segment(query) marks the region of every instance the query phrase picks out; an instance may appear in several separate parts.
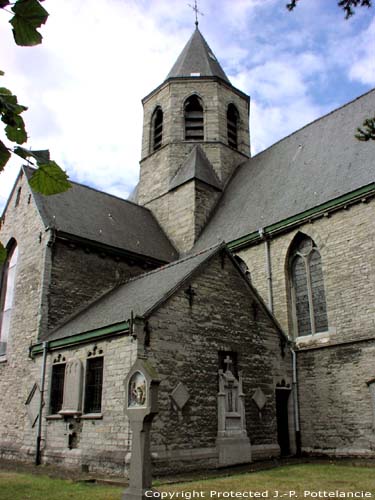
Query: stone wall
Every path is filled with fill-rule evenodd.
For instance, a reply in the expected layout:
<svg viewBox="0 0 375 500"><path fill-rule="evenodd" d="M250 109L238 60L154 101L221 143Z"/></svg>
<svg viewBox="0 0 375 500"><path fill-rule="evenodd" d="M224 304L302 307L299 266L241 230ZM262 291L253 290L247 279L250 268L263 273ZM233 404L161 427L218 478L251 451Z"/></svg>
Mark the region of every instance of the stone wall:
<svg viewBox="0 0 375 500"><path fill-rule="evenodd" d="M30 375L34 367L34 362L28 358L28 348L31 343L35 343L38 337L41 315L40 307L44 269L44 256L48 239L25 177L21 175L17 182L10 198L2 221L0 237L2 243L6 246L12 237L16 240L19 252L16 271L15 288L10 327L6 356L0 358L0 393L1 397L0 412L0 455L8 458L19 457L27 454L27 446L24 441L25 431L29 424L25 403L35 381ZM15 203L19 192L19 204Z"/></svg>
<svg viewBox="0 0 375 500"><path fill-rule="evenodd" d="M126 375L136 358L136 345L128 335L94 344L92 343L74 348L51 352L48 357L46 386L48 397L45 409L43 435L43 463L51 463L60 464L64 467L74 467L80 469L120 476L124 474L126 455L131 451L131 436L127 419L124 412L125 396L125 391L123 383ZM67 361L78 359L82 362L84 369L82 380L83 385L82 406L85 395L85 377L86 363L90 353L94 351L95 344L97 347L96 353L103 357L103 377L102 410L101 414L89 414L77 419L70 417L64 419L57 415L49 417L50 380L53 362L59 355ZM77 444L69 450L69 435L72 431L77 433ZM36 363L40 366L42 356L38 356Z"/></svg>
<svg viewBox="0 0 375 500"><path fill-rule="evenodd" d="M195 195L190 186L188 197L180 190L169 192L170 182L192 149L198 144L203 150L224 187L239 164L247 159L250 154L248 117L249 113L249 103L247 97L233 87L213 79L203 78L174 80L166 83L143 100L144 110L142 156L140 167L140 178L138 190L138 202L152 210L162 227L179 251L184 252L190 249L216 203L220 193L208 190L204 195L204 204L196 203L196 199L202 198L203 193L200 188ZM193 94L197 94L202 99L204 110L204 141L185 141L184 133L184 104L186 99ZM234 103L240 114L238 133L238 151L228 145L227 130L227 108L230 103ZM152 152L152 116L157 106L163 109L163 136L161 149ZM181 237L180 221L176 215L176 205L179 205L177 212L181 212L182 206L189 215L189 221L183 237ZM180 201L176 203L176 192ZM192 187L196 189L195 183Z"/></svg>
<svg viewBox="0 0 375 500"><path fill-rule="evenodd" d="M62 242L57 240L51 250L50 276L46 300L48 301L48 329L53 328L77 310L101 295L119 282L146 271L140 262L136 263L118 255L105 253L98 249L79 246L68 241Z"/></svg>
<svg viewBox="0 0 375 500"><path fill-rule="evenodd" d="M375 457L375 435L373 424L375 405L366 382L375 377L374 361L375 357L375 340L371 341L298 352L299 395L301 418L301 427L302 447L305 452L313 454L326 454L334 456L354 456Z"/></svg>
<svg viewBox="0 0 375 500"><path fill-rule="evenodd" d="M375 242L375 201L372 199L322 217L271 239L270 243L272 270L272 283L275 315L286 332L293 337L288 281L288 251L293 240L298 231L310 236L318 247L321 255L328 317L328 332L297 339L299 385L302 440L303 448L307 451L319 450L329 454L374 454L374 434L370 435L369 426L371 403L365 382L375 376L371 343L356 343L363 339L375 339L375 254L373 250ZM264 242L242 250L238 254L248 265L253 283L266 301L268 296L265 250ZM354 343L345 347L344 343Z"/></svg>
<svg viewBox="0 0 375 500"><path fill-rule="evenodd" d="M158 470L177 470L182 468L217 465L217 451L215 446L218 428L217 409L218 375L218 351L234 351L238 353L238 367L243 373L247 427L254 459L279 456L276 426L275 391L276 384L282 381L291 382L291 367L290 352L286 351L284 358L281 353L279 333L261 305L255 300L238 271L226 256L223 270L220 257L216 257L201 274L191 280L150 318L151 340L149 359L157 369L162 380L159 393L160 411L153 424L153 449ZM190 399L181 413L171 405L170 394L180 381L190 392ZM261 415L252 399L252 395L259 386L267 397L267 403ZM195 292L192 307L184 291L190 284Z"/></svg>

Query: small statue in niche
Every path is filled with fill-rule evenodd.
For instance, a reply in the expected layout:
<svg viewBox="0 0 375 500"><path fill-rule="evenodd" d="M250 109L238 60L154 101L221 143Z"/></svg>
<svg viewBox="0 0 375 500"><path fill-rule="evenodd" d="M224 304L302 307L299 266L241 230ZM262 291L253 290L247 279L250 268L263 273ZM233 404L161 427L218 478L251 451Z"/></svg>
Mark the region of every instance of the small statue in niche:
<svg viewBox="0 0 375 500"><path fill-rule="evenodd" d="M132 377L129 383L129 407L133 407L137 406L140 407L145 406L147 393L146 392L146 383L144 375L140 372L136 372Z"/></svg>

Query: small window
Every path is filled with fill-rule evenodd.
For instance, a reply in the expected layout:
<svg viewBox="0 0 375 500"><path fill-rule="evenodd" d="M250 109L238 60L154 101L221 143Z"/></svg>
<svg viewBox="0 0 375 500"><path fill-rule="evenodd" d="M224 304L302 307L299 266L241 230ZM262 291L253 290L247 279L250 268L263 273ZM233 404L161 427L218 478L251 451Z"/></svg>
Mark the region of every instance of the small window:
<svg viewBox="0 0 375 500"><path fill-rule="evenodd" d="M16 269L18 257L18 247L14 244L8 252L8 256L3 268L1 296L1 317L0 340L0 356L1 356L6 354L7 346L10 330L10 324L15 288Z"/></svg>
<svg viewBox="0 0 375 500"><path fill-rule="evenodd" d="M17 193L15 202L15 206L16 208L19 204L21 196L22 188L23 187L19 187L17 191Z"/></svg>
<svg viewBox="0 0 375 500"><path fill-rule="evenodd" d="M251 277L249 269L246 263L242 258L237 255L234 256L234 257L239 266L243 272L246 276L249 281L251 281Z"/></svg>
<svg viewBox="0 0 375 500"><path fill-rule="evenodd" d="M313 240L305 235L299 234L294 241L290 255L290 272L291 296L296 336L305 336L327 331L328 327L328 323L321 257L318 249Z"/></svg>
<svg viewBox="0 0 375 500"><path fill-rule="evenodd" d="M152 151L156 151L161 148L162 144L163 128L163 112L161 108L157 107L154 112L152 116Z"/></svg>
<svg viewBox="0 0 375 500"><path fill-rule="evenodd" d="M237 108L233 104L229 104L227 111L227 125L228 145L236 149L238 148L238 130L239 114Z"/></svg>
<svg viewBox="0 0 375 500"><path fill-rule="evenodd" d="M86 367L86 377L85 398L84 413L100 413L101 411L102 390L103 376L103 357L95 357L97 358L88 359Z"/></svg>
<svg viewBox="0 0 375 500"><path fill-rule="evenodd" d="M50 403L50 414L56 414L62 409L63 405L64 384L65 380L65 363L61 363L53 365L52 370L51 380Z"/></svg>
<svg viewBox="0 0 375 500"><path fill-rule="evenodd" d="M184 109L185 117L185 140L194 141L204 141L204 129L203 108L202 103L199 97L195 95L193 95L186 100Z"/></svg>

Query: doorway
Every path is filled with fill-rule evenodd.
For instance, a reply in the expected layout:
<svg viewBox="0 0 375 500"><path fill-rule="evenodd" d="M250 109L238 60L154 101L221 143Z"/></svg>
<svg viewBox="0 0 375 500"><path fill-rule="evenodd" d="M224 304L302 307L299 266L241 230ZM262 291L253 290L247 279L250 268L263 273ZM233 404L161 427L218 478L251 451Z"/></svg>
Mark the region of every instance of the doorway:
<svg viewBox="0 0 375 500"><path fill-rule="evenodd" d="M281 456L286 456L290 455L289 425L288 410L288 401L290 396L291 390L288 388L276 388L275 392L276 396L276 405L277 427L278 441L280 448Z"/></svg>

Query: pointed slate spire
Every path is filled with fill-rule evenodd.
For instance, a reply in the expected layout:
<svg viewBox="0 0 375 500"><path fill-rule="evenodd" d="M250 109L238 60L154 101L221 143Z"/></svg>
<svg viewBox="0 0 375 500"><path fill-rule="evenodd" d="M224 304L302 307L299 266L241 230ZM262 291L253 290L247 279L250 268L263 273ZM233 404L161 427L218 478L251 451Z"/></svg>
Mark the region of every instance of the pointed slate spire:
<svg viewBox="0 0 375 500"><path fill-rule="evenodd" d="M202 76L213 76L218 77L227 82L230 83L230 82L220 64L197 27L178 58L168 75L166 79L179 77Z"/></svg>
<svg viewBox="0 0 375 500"><path fill-rule="evenodd" d="M219 179L218 179L212 166L199 145L197 145L189 154L170 183L170 191L191 180L196 179L221 191L222 189Z"/></svg>

